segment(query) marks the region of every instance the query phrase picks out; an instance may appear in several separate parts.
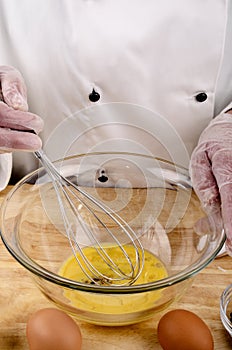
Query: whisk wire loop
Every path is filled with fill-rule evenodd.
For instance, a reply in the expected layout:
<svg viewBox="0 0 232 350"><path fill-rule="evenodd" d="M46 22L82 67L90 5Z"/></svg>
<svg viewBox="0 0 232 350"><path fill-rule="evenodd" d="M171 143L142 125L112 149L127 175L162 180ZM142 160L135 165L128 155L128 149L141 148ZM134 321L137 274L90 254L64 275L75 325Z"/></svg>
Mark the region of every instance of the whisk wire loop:
<svg viewBox="0 0 232 350"><path fill-rule="evenodd" d="M92 283L97 284L124 285L129 285L135 282L141 274L144 263L144 252L143 247L135 231L116 213L78 186L62 175L42 150L34 152L37 158L38 158L50 177L56 194L64 226L65 232L67 236L74 256L83 273ZM118 247L129 267L129 272L126 272L119 267L107 252L108 247L104 247L99 241L95 232L95 225L91 225L91 230L79 211L76 201L87 210L96 223L97 222L113 240L113 244ZM91 246L95 249L96 253L109 268L111 272L110 274L105 274L93 265L86 256L77 240L77 233L75 228L79 226L92 243ZM115 234L96 213L92 205L105 214L116 226L118 231L126 236L130 243L134 248L134 259L127 253L123 245ZM70 223L70 210L75 221L80 225ZM64 205L63 197L65 198L68 205ZM75 203L72 199L75 198Z"/></svg>

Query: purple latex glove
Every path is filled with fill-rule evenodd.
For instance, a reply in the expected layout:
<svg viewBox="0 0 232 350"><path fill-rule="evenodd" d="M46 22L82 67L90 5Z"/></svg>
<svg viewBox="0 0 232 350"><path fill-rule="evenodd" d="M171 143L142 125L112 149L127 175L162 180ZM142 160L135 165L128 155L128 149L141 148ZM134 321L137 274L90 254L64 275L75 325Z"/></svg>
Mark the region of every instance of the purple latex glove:
<svg viewBox="0 0 232 350"><path fill-rule="evenodd" d="M211 121L207 128L203 132L200 137L198 145L192 155L190 165L190 172L193 186L205 210L213 219L220 228L220 221L223 222L224 229L227 237L226 246L228 253L232 256L232 116L231 112L223 113Z"/></svg>
<svg viewBox="0 0 232 350"><path fill-rule="evenodd" d="M41 139L36 135L32 133L24 132L23 131L33 130L37 134L43 129L43 120L38 116L32 113L28 112L28 108L26 90L26 86L20 73L15 68L8 66L0 66L0 84L1 88L0 109L0 153L9 152L16 150L34 151L39 149L42 145ZM21 131L16 130L23 130Z"/></svg>

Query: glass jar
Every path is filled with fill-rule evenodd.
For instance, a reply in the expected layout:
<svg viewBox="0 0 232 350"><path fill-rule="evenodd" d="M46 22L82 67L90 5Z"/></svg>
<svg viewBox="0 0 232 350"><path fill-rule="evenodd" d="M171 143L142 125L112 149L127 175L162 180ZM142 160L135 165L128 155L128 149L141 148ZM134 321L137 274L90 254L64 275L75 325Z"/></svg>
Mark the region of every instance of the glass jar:
<svg viewBox="0 0 232 350"><path fill-rule="evenodd" d="M232 284L230 284L223 292L221 295L220 302L220 315L222 323L230 335L231 337L232 335Z"/></svg>

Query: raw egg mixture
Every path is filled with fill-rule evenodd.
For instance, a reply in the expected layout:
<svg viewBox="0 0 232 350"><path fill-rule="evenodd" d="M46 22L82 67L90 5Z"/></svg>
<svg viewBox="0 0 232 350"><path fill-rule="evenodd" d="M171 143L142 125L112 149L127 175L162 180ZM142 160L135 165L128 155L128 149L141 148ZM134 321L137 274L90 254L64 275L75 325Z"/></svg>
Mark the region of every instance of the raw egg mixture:
<svg viewBox="0 0 232 350"><path fill-rule="evenodd" d="M65 297L70 300L73 306L80 308L78 309L91 310L97 312L115 314L134 310L136 304L136 310L152 307L155 301L161 297L161 291L134 294L120 295L110 295L106 294L103 299L101 294L92 295L89 293L70 290L65 290ZM133 285L137 285L151 282L162 279L168 276L167 270L162 262L154 255L146 250L144 252L144 266L140 275ZM59 272L60 275L66 278L89 284L94 283L88 279L79 266L74 256L70 256L63 264ZM109 276L113 273L107 265L96 253L96 249L92 247L85 247L83 252L90 262L105 275ZM123 255L119 247L110 246L105 248L112 259L125 273L129 272L129 264L125 263L126 259ZM129 245L125 245L124 248L127 253L130 257L133 264L135 264L135 260L134 247ZM77 258L83 261L80 256Z"/></svg>

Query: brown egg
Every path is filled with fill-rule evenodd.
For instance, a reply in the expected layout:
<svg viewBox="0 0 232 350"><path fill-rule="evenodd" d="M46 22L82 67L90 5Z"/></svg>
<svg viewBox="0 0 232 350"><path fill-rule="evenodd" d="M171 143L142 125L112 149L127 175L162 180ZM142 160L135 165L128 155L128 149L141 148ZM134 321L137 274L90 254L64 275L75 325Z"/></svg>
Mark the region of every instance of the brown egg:
<svg viewBox="0 0 232 350"><path fill-rule="evenodd" d="M213 338L211 333L208 327L203 320L193 313L186 310L178 309L170 311L163 316L160 320L158 326L157 333L160 344L164 350L213 350L214 348Z"/></svg>
<svg viewBox="0 0 232 350"><path fill-rule="evenodd" d="M26 332L29 346L30 350L80 350L82 343L82 338L81 333L79 327L71 317L64 312L60 310L53 308L47 308L36 311L28 320Z"/></svg>

